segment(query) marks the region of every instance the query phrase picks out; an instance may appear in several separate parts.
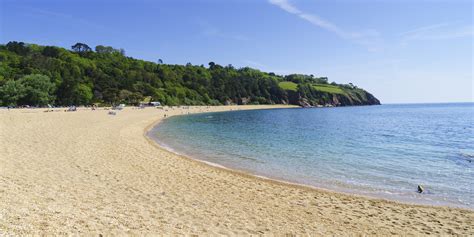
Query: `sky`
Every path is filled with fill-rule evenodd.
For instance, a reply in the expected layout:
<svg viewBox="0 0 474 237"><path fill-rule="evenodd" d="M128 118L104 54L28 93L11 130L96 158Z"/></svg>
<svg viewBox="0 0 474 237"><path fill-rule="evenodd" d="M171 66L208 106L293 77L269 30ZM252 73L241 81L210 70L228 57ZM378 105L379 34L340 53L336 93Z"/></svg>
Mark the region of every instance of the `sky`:
<svg viewBox="0 0 474 237"><path fill-rule="evenodd" d="M473 36L473 1L469 0L154 0L81 0L0 0L0 43L19 41L44 45L54 45L68 48L79 41L94 47L99 44L125 49L128 56L156 62L160 59L169 64L207 64L212 61L222 65L247 66L283 75L293 73L312 74L316 76L324 76L338 83L352 83L371 92L384 103L470 102L474 101Z"/></svg>

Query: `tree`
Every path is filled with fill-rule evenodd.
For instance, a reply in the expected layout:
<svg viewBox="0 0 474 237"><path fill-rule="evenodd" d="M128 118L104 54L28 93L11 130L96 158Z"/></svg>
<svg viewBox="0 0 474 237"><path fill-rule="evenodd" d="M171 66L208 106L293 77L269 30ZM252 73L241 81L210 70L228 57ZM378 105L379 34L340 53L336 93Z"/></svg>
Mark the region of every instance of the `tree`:
<svg viewBox="0 0 474 237"><path fill-rule="evenodd" d="M76 105L88 105L90 104L93 97L93 93L91 87L85 84L79 84L75 86L72 91L72 95L73 103Z"/></svg>
<svg viewBox="0 0 474 237"><path fill-rule="evenodd" d="M97 45L94 52L85 43L78 43L72 46L72 50L51 46L43 46L12 41L5 45L0 45L0 98L2 105L19 104L43 105L54 102L59 105L87 105L93 101L113 104L121 102L135 104L144 96L150 97L165 104L185 104L189 105L235 103L250 100L256 103L290 103L297 104L305 98L312 103L331 103L335 95L343 103L376 103L378 100L364 96L366 92L353 86L334 84L328 87L322 87L315 84L327 84L327 78L312 75L296 74L285 76L262 72L251 68L236 68L231 65L223 66L209 61L209 67L190 65L181 65L164 64L161 59L156 63L126 57L124 50L113 48L109 46ZM279 82L291 81L297 84L298 91L291 94L281 88ZM41 74L50 78L39 75L39 78L21 78L30 74ZM339 91L339 93L333 93L329 91Z"/></svg>
<svg viewBox="0 0 474 237"><path fill-rule="evenodd" d="M118 100L118 93L119 93L118 89L114 88L107 88L103 93L103 97L104 101L105 101L111 104L116 104L116 103Z"/></svg>
<svg viewBox="0 0 474 237"><path fill-rule="evenodd" d="M100 54L110 54L114 52L118 52L119 51L109 46L98 45L95 47L95 51Z"/></svg>
<svg viewBox="0 0 474 237"><path fill-rule="evenodd" d="M119 93L119 97L120 101L125 103L129 103L129 98L133 93L127 90L121 90Z"/></svg>
<svg viewBox="0 0 474 237"><path fill-rule="evenodd" d="M52 46L48 46L44 47L44 48L42 52L43 55L47 57L52 57L56 58L58 57L60 53L60 49L56 47Z"/></svg>
<svg viewBox="0 0 474 237"><path fill-rule="evenodd" d="M72 50L79 53L83 53L92 51L90 47L86 44L82 43L76 43L75 45L71 46Z"/></svg>
<svg viewBox="0 0 474 237"><path fill-rule="evenodd" d="M107 54L118 53L122 55L123 57L125 54L125 50L123 49L116 49L110 46L97 45L95 48L95 51L100 54Z"/></svg>
<svg viewBox="0 0 474 237"><path fill-rule="evenodd" d="M214 69L214 68L216 64L213 62L209 62L208 65L209 65L209 69L212 69L210 70Z"/></svg>
<svg viewBox="0 0 474 237"><path fill-rule="evenodd" d="M143 98L142 94L137 92L133 92L126 90L121 90L119 93L119 98L122 103L131 104L136 105L140 103L140 102Z"/></svg>
<svg viewBox="0 0 474 237"><path fill-rule="evenodd" d="M54 101L54 96L53 94L55 86L51 81L49 77L44 75L38 74L33 74L22 77L18 82L24 87L24 93L23 97L18 100L23 104L29 105L44 106L49 104Z"/></svg>
<svg viewBox="0 0 474 237"><path fill-rule="evenodd" d="M7 106L17 106L20 99L24 97L25 93L25 89L23 85L18 81L13 80L9 80L1 87L0 88L0 103Z"/></svg>
<svg viewBox="0 0 474 237"><path fill-rule="evenodd" d="M5 105L11 106L22 105L29 105L44 106L53 102L54 100L54 94L53 94L55 86L50 80L48 76L37 74L33 74L24 76L18 80L10 80L5 83L0 89L1 103Z"/></svg>
<svg viewBox="0 0 474 237"><path fill-rule="evenodd" d="M20 55L25 55L29 53L30 51L30 50L27 45L23 42L22 42L11 41L6 44L6 48L10 51L14 52Z"/></svg>

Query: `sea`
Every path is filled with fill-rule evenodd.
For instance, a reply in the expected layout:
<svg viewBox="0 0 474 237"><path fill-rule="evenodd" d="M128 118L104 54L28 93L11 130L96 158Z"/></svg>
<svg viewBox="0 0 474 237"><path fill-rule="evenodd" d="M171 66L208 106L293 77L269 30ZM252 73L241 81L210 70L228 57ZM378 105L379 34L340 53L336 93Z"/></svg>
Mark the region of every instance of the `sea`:
<svg viewBox="0 0 474 237"><path fill-rule="evenodd" d="M166 119L147 133L161 145L178 154L228 168L259 176L333 191L418 204L448 206L474 209L474 103L448 103L446 104L396 104L372 106L323 108L300 108L219 112L177 116ZM418 185L423 187L424 192L418 193Z"/></svg>

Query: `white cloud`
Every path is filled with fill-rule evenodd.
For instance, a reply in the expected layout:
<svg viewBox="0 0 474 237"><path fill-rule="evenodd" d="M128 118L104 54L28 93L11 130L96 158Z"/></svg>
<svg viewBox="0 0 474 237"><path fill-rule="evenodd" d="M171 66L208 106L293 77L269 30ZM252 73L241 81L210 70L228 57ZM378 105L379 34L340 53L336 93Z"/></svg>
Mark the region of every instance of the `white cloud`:
<svg viewBox="0 0 474 237"><path fill-rule="evenodd" d="M350 38L351 36L335 25L331 23L320 18L319 16L310 14L306 14L302 13L304 14L299 14L299 17L309 22L314 25L318 26L331 32L335 33L339 36L343 38Z"/></svg>
<svg viewBox="0 0 474 237"><path fill-rule="evenodd" d="M451 24L445 23L436 24L427 26L420 27L409 31L404 32L400 35L402 38L402 43L405 44L410 41L421 40L443 40L461 38L466 37L470 37L474 36L474 28L472 25L458 26L454 26Z"/></svg>
<svg viewBox="0 0 474 237"><path fill-rule="evenodd" d="M430 30L435 29L449 25L446 23L438 23L440 24L435 24L427 26L425 26L414 29L404 32L399 35L404 36L412 34L415 34L419 32L426 31Z"/></svg>
<svg viewBox="0 0 474 237"><path fill-rule="evenodd" d="M270 3L276 5L286 11L293 14L301 14L302 12L298 9L285 0L269 0Z"/></svg>
<svg viewBox="0 0 474 237"><path fill-rule="evenodd" d="M289 13L296 15L300 18L316 26L333 33L344 39L349 40L365 47L370 51L376 51L380 50L381 46L381 40L378 32L374 30L368 30L361 32L352 32L346 31L331 22L326 20L315 14L310 14L303 11L299 9L293 5L287 0L269 0L269 3L275 5Z"/></svg>

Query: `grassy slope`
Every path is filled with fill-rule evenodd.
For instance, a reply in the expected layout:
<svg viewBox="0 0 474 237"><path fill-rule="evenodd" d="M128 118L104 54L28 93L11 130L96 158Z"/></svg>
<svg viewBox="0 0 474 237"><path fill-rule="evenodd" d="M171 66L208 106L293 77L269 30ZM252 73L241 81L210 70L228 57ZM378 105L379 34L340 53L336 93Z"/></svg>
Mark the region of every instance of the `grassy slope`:
<svg viewBox="0 0 474 237"><path fill-rule="evenodd" d="M378 100L364 90L356 87L344 86L342 85L324 84L313 83L309 85L316 91L323 92L319 95L314 95L310 96L310 100L313 104L317 104L334 103L337 105L350 105L373 104L379 104ZM290 81L283 81L279 83L279 87L287 91L291 91L295 92L298 91L298 84Z"/></svg>
<svg viewBox="0 0 474 237"><path fill-rule="evenodd" d="M279 85L282 89L287 90L293 91L297 91L297 84L293 82L287 81L282 81L284 82L280 82Z"/></svg>
<svg viewBox="0 0 474 237"><path fill-rule="evenodd" d="M319 91L331 93L336 94L345 94L345 93L340 87L332 85L326 84L314 84L313 87L314 88Z"/></svg>
<svg viewBox="0 0 474 237"><path fill-rule="evenodd" d="M336 94L345 94L345 93L340 87L332 85L326 84L312 84L313 88L319 91L324 92ZM297 87L298 85L296 83L288 81L282 81L284 82L280 82L279 85L282 89L287 90L293 91L297 91Z"/></svg>

